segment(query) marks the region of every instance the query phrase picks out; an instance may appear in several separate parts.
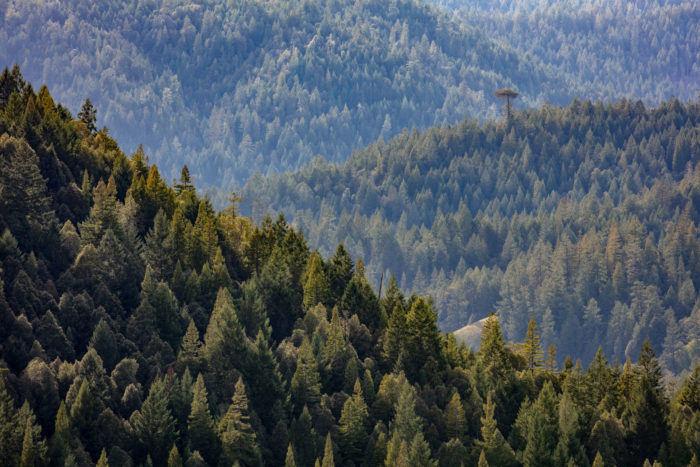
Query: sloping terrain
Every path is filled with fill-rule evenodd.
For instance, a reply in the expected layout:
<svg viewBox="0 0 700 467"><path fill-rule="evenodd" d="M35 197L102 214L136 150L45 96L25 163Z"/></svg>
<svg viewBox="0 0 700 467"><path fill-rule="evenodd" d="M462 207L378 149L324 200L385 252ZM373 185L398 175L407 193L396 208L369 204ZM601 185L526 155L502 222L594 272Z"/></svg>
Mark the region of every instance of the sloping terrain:
<svg viewBox="0 0 700 467"><path fill-rule="evenodd" d="M683 335L682 346L697 339L700 304L696 302L700 278L698 240L700 161L700 105L672 100L654 108L626 100L610 104L576 100L565 108L549 106L517 113L511 123L466 120L455 126L405 133L387 142L379 141L339 165L316 161L299 172L267 178L253 177L242 192L242 210L260 220L266 209L281 211L308 235L310 243L328 255L339 241L367 263L367 275L376 283L394 273L401 287L435 296L441 328L449 332L495 311L502 321L506 338L516 341L524 336L529 319L533 316L543 329L543 341L589 362L599 346L621 362L648 334L657 349ZM672 346L666 357L675 360L679 369L700 356Z"/></svg>
<svg viewBox="0 0 700 467"><path fill-rule="evenodd" d="M385 140L407 128L453 123L467 115L484 117L497 115L500 105L491 95L497 87L516 87L523 92L523 103L530 106L547 99L559 102L571 96L563 81L476 30L416 0L383 1L377 0L311 2L298 0L219 2L109 0L98 4L77 0L58 2L11 0L0 12L0 62L11 67L16 61L30 81L47 83L75 114L87 96L97 106L99 126L104 125L132 152L142 142L146 153L172 179L186 163L200 184L229 187L243 183L256 170L264 173L295 169L319 154L332 161L342 161L354 150L384 136Z"/></svg>

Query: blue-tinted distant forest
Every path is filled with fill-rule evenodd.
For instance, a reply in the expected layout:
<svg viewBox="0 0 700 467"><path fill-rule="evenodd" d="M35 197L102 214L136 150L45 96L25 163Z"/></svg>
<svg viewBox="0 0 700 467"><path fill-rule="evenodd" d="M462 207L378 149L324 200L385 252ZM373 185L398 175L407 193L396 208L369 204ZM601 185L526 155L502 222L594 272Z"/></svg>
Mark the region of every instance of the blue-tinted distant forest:
<svg viewBox="0 0 700 467"><path fill-rule="evenodd" d="M246 181L256 170L264 174L296 169L319 154L329 161L341 161L381 136L384 140L407 129L455 123L465 117L482 119L499 115L499 103L492 97L495 88L514 87L522 93L516 105L527 107L548 102L565 105L574 97L614 99L625 96L655 104L673 95L685 100L696 95L699 10L693 3L673 3L601 2L575 9L557 3L541 5L532 15L506 1L495 8L488 2L456 15L414 0L235 1L160 1L110 0L97 3L80 1L9 0L0 6L0 62L10 66L16 61L32 82L44 82L76 113L87 96L98 108L98 125L106 125L125 147L133 151L140 143L168 180L176 177L185 162L201 186L214 185L227 190Z"/></svg>

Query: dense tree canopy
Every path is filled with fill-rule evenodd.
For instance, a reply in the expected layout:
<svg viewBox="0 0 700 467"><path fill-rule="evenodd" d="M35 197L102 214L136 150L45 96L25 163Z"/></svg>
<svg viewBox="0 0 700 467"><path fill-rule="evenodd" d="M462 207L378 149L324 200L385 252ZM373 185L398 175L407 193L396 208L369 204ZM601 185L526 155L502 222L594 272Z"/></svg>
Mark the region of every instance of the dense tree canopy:
<svg viewBox="0 0 700 467"><path fill-rule="evenodd" d="M46 87L36 94L31 86L16 78L7 101L0 102L0 193L26 189L36 197L22 204L0 205L0 456L11 465L439 465L454 465L455 458L470 465L640 464L645 461L684 466L700 456L697 438L700 416L700 374L697 368L674 387L664 384L662 368L681 368L687 361L655 357L658 339L685 359L692 354L684 339L697 338L695 296L696 212L689 201L667 220L666 206L695 196L696 139L688 122L698 110L675 103L643 113L684 124L690 139L690 155L681 174L670 169L665 192L651 203L649 191L621 207L607 201L592 214L636 212L637 217L619 215L610 225L606 247L587 246L588 229L579 238L569 233L575 220L558 199L554 220L526 255L548 256L546 241L560 237L568 244L565 259L594 279L613 271L610 293L615 299L611 319L628 324L641 311L637 333L649 333L648 340L627 344L628 363L610 365L600 350L586 370L580 361L541 365L541 344L552 329L546 319L521 331L504 309L486 319L477 353L437 329L439 309L431 298L403 294L395 277L380 296L371 285L361 258L356 263L341 245L332 257L310 250L304 235L281 216L255 224L232 209L217 212L189 186L185 170L177 191L164 182L141 150L127 157L104 129L93 132L52 100ZM609 311L605 295L585 302L584 331L601 336L600 315ZM554 296L575 300L585 287L603 287L590 280L552 288ZM472 226L485 244L501 248L502 229L482 227L479 217ZM553 279L534 261L520 277L547 283ZM622 154L632 164L648 162L639 146L635 154ZM497 124L474 128L473 133L499 134ZM600 273L581 264L601 256ZM667 280L678 295L658 296ZM607 132L624 138L611 116ZM484 260L499 268L500 259L485 251ZM663 321L667 333L660 338L655 330ZM602 115L616 115L619 109L601 109ZM521 246L532 236L524 226ZM646 125L665 127L649 116ZM596 226L595 218L574 225ZM647 232L639 219L651 219ZM562 259L553 254L552 269ZM512 125L525 125L522 115ZM627 182L643 186L643 178Z"/></svg>
<svg viewBox="0 0 700 467"><path fill-rule="evenodd" d="M317 161L298 172L267 178L253 178L243 190L242 211L258 218L266 212L258 206L283 210L323 254L332 254L337 243L366 261L365 275L372 284L395 273L399 287L434 296L441 330L452 331L496 312L507 340L522 340L532 317L537 325L542 355L554 343L560 364L568 352L590 363L600 344L611 360L623 361L648 336L669 370L677 373L700 363L697 325L700 308L696 293L700 284L698 223L700 196L700 105L672 99L653 109L625 99L613 104L575 100L565 108L550 106L515 113L511 123L466 120L455 126L405 133L387 142L379 141L339 165Z"/></svg>
<svg viewBox="0 0 700 467"><path fill-rule="evenodd" d="M692 2L667 1L563 2L545 0L461 2L470 7L462 16L439 10L420 0L284 0L266 1L102 0L99 5L83 1L9 0L1 3L0 20L0 64L18 63L33 81L46 82L94 134L105 124L130 152L141 143L166 180L177 177L185 163L200 186L223 187L216 199L222 208L231 190L256 172L273 173L296 169L319 154L330 161L344 161L352 151L380 138L387 140L403 130L456 123L466 116L482 119L499 115L499 104L492 92L505 86L520 91L519 106L568 103L575 95L606 99L629 96L653 106L673 95L684 100L696 96L698 57L698 7ZM461 3L454 0L434 0L436 4ZM0 102L10 95L0 90Z"/></svg>

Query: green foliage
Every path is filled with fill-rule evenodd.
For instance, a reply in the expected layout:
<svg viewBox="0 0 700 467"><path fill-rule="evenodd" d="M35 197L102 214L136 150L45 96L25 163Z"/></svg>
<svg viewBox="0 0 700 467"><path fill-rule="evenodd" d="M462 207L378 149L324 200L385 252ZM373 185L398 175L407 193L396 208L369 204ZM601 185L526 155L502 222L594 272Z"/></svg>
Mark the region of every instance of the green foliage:
<svg viewBox="0 0 700 467"><path fill-rule="evenodd" d="M463 439L466 433L467 428L467 424L465 412L459 392L455 392L452 396L448 404L445 409L445 417L446 431L449 438Z"/></svg>
<svg viewBox="0 0 700 467"><path fill-rule="evenodd" d="M149 456L157 464L165 463L173 443L177 438L178 434L175 428L175 421L168 406L168 398L164 381L160 380L151 385L148 396L145 400L140 410L135 411L129 419L139 443L142 458Z"/></svg>
<svg viewBox="0 0 700 467"><path fill-rule="evenodd" d="M527 331L523 345L523 351L527 364L531 368L535 368L541 366L543 362L543 354L540 342L539 332L534 318L531 318L528 324Z"/></svg>
<svg viewBox="0 0 700 467"><path fill-rule="evenodd" d="M294 453L291 444L289 444L286 455L285 460L285 467L296 467L297 465L294 457Z"/></svg>
<svg viewBox="0 0 700 467"><path fill-rule="evenodd" d="M291 443L294 447L295 454L295 458L298 464L302 466L311 466L317 457L318 445L317 433L313 425L312 419L308 409L305 405L298 418L292 422L290 430L290 437Z"/></svg>
<svg viewBox="0 0 700 467"><path fill-rule="evenodd" d="M299 348L296 369L291 380L290 392L292 401L298 414L306 406L312 407L320 401L320 377L318 369L318 364L312 350L310 342L306 337Z"/></svg>
<svg viewBox="0 0 700 467"><path fill-rule="evenodd" d="M525 411L518 414L518 419L524 416L525 438L526 445L521 454L523 465L530 466L556 465L555 450L559 437L557 403L557 398L551 383L547 381L533 404Z"/></svg>
<svg viewBox="0 0 700 467"><path fill-rule="evenodd" d="M356 463L360 462L363 456L364 452L363 448L366 444L368 435L368 413L367 406L364 400L359 380L356 380L354 387L352 396L345 401L339 422L338 432L340 436L340 444L345 458L351 460Z"/></svg>
<svg viewBox="0 0 700 467"><path fill-rule="evenodd" d="M105 129L92 133L54 102L45 87L37 94L10 71L0 75L1 130L11 133L4 159L31 165L45 203L32 215L30 207L2 211L3 233L0 238L0 453L8 465L137 465L282 465L286 456L297 465L518 465L642 465L693 465L700 451L700 369L678 375L678 386L667 385L666 372L696 367L698 243L696 151L696 105L670 102L651 110L624 102L610 106L577 102L568 108L513 113L511 125L489 124L405 135L415 147L392 142L355 155L366 169L376 162L377 183L385 172L406 178L405 194L427 181L421 213L430 211L432 187L452 187L438 197L437 221L407 233L421 217L402 213L397 219L403 240L394 244L380 209L372 221L367 243L353 241L353 225L344 220L350 250L360 245L387 260L413 244L400 281L392 277L380 299L370 283L379 270L358 260L355 267L343 246L330 260L310 251L304 236L283 217L263 220L256 233L240 212L215 213L209 201L199 199L185 170L176 193L168 187L140 149L128 160ZM473 337L482 326L478 353L439 332L442 297L403 296L417 282L444 285L462 311L497 309L499 319L474 320ZM472 186L456 215L444 214L462 192L457 181L438 181L440 164L449 159L449 174L460 174L456 153L478 158L493 153L510 155L520 147L519 157L471 168L483 178L526 170L517 183L537 183L511 201L508 177L494 176L492 188ZM567 356L560 367L553 349L541 368L541 343L554 344L591 364L587 369ZM406 170L392 159L409 147L430 158ZM52 217L27 238L20 235L27 219L43 213ZM641 347L638 363L611 366L602 349L615 361ZM688 144L672 144L675 138L690 138L687 170L676 171ZM463 258L438 256L466 239ZM437 246L423 251L417 243L425 235ZM460 279L455 283L444 267L452 261ZM426 260L442 265L445 274L421 266ZM503 334L526 338L525 344L507 343ZM362 201L368 187L350 190ZM558 199L567 182L572 193ZM478 204L493 195L491 207ZM539 342L533 319L541 323ZM459 299L463 285L469 302Z"/></svg>
<svg viewBox="0 0 700 467"><path fill-rule="evenodd" d="M209 408L206 389L203 377L199 373L194 388L192 402L188 420L187 430L189 437L189 449L192 451L199 451L202 457L211 464L215 463L218 453L218 442L216 428Z"/></svg>
<svg viewBox="0 0 700 467"><path fill-rule="evenodd" d="M304 308L308 309L315 306L320 303L328 304L330 300L330 291L328 281L323 270L321 256L317 254L312 254L308 263L305 277L303 303Z"/></svg>
<svg viewBox="0 0 700 467"><path fill-rule="evenodd" d="M247 347L247 340L236 314L232 297L227 289L222 288L218 292L214 309L211 315L204 338L204 349L209 368L215 380L220 381L226 381L233 378L245 355Z"/></svg>
<svg viewBox="0 0 700 467"><path fill-rule="evenodd" d="M260 464L260 453L255 434L250 423L250 416L248 412L248 399L245 392L245 388L242 378L239 378L235 386L235 390L231 404L226 413L219 423L218 430L221 448L220 464L231 465L237 462L249 466Z"/></svg>
<svg viewBox="0 0 700 467"><path fill-rule="evenodd" d="M29 250L40 248L40 242L48 240L47 235L55 219L54 214L50 207L50 199L47 195L46 179L42 176L37 155L25 140L12 137L5 133L0 136L0 210L2 217L0 224L0 230L9 229L19 240L21 248Z"/></svg>
<svg viewBox="0 0 700 467"><path fill-rule="evenodd" d="M333 445L330 433L328 433L326 437L324 449L323 458L321 465L321 467L335 467L334 455L333 450Z"/></svg>
<svg viewBox="0 0 700 467"><path fill-rule="evenodd" d="M100 456L96 464L96 467L109 467L108 458L105 448L101 452Z"/></svg>
<svg viewBox="0 0 700 467"><path fill-rule="evenodd" d="M512 449L499 430L494 416L495 410L495 402L493 398L493 392L489 392L483 408L484 415L481 419L481 440L476 441L477 446L481 448L479 463L483 457L485 462L489 460L491 464L507 466L516 464L515 454Z"/></svg>
<svg viewBox="0 0 700 467"><path fill-rule="evenodd" d="M424 362L431 362L435 365L439 365L443 362L442 349L442 344L443 340L437 327L437 315L431 302L421 297L419 297L413 304L406 317L406 343L405 350L412 357L404 363L410 374L415 375L421 369L418 365Z"/></svg>

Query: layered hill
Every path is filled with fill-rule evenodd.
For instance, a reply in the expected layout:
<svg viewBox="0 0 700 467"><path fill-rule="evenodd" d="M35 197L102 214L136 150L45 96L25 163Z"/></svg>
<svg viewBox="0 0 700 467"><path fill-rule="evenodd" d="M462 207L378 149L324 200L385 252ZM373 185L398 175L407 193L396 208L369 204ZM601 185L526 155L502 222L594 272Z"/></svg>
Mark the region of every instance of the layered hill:
<svg viewBox="0 0 700 467"><path fill-rule="evenodd" d="M525 103L568 98L564 82L478 31L421 2L410 0L387 2L374 0L309 2L305 1L184 2L113 0L99 4L75 0L67 2L11 1L0 12L0 37L6 45L0 52L0 61L10 67L16 61L30 80L49 83L54 92L76 112L87 96L98 108L98 118L126 147L135 149L139 142L165 174L174 177L185 162L201 182L223 184L243 183L256 169L264 173L295 169L319 153L330 160L344 160L353 148L361 147L382 136L387 139L407 127L422 127L459 121L464 115L494 116L499 106L490 96L496 87L511 86L526 91Z"/></svg>
<svg viewBox="0 0 700 467"><path fill-rule="evenodd" d="M434 295L442 329L451 331L497 312L509 340L521 339L532 316L540 326L545 344L554 343L561 352L592 358L600 344L607 354L621 361L648 335L677 370L698 359L698 300L698 195L700 188L700 106L696 103L684 104L674 99L652 108L625 99L610 105L576 100L565 108L550 105L516 114L511 123L466 121L454 126L405 133L389 141L375 143L338 166L318 160L301 171L269 178L253 177L242 192L244 211L261 218L265 205L284 212L323 253L342 241L351 253L366 259L368 276L377 283L394 273L402 287Z"/></svg>
<svg viewBox="0 0 700 467"><path fill-rule="evenodd" d="M560 208L556 222L540 231L536 250L548 255L546 242L562 234L567 272L560 276L560 246L553 256L554 278L581 277L595 232L585 231L580 250L566 243L574 227L596 225L609 214L634 212L645 224L622 216L618 230L611 226L605 255L616 265L624 263L623 280L640 279L628 289L616 271L611 292L622 302L612 313L622 334L631 321L667 328L662 367L648 338L622 367L610 364L600 350L586 370L568 358L559 366L553 344L544 349L542 339L552 331L531 321L523 338L506 344L498 317L492 316L463 331L480 347L475 353L438 329L435 302L418 295L405 296L392 279L380 295L370 286L362 260L355 263L341 245L327 258L310 249L304 235L281 217L256 224L241 216L237 202L216 213L207 199L199 198L186 170L171 188L140 151L127 158L115 140L95 127L94 113L86 109L76 119L42 87L36 93L17 69L0 72L0 459L6 465L247 465L326 466L590 465L640 465L649 459L668 465L692 465L700 454L700 365L676 385L664 384L663 370L680 366L677 358L688 357L686 338L698 335L688 323L697 255L696 212L688 202L680 215L665 211L698 194L695 172L696 139L677 135L667 189L659 186L650 198L627 198L625 209L606 202L575 224ZM612 132L612 115L622 112L615 135L631 123L640 139L667 124L693 121L698 109L671 103L661 109L596 109ZM663 298L669 320L660 322L654 290L682 280L677 299L670 286ZM638 153L622 155L628 165L649 163L642 143ZM537 235L523 225L512 252ZM528 263L526 280L538 281L542 261ZM589 333L598 311L589 304L583 331ZM597 290L604 272L575 285ZM640 273L638 235L649 232L643 251L644 270ZM645 300L627 307L623 294L640 295ZM553 291L573 306L575 298L555 286ZM685 162L687 172L682 182L673 168ZM608 304L600 294L600 310L604 323ZM692 309L689 323L698 323L696 307ZM500 312L510 328L513 316ZM674 271L667 267L678 253Z"/></svg>
<svg viewBox="0 0 700 467"><path fill-rule="evenodd" d="M684 99L696 97L698 90L696 77L699 70L698 56L700 44L696 38L700 35L700 7L697 3L679 0L612 1L507 0L490 2L454 0L433 0L434 4L456 11L458 16L473 27L488 33L491 38L509 46L555 73L565 77L581 96L614 99L624 96L644 99L646 103L653 103L672 95Z"/></svg>
<svg viewBox="0 0 700 467"><path fill-rule="evenodd" d="M166 179L175 178L185 163L202 186L215 185L223 189L220 206L232 187L243 184L256 170L264 174L296 169L319 154L330 161L344 161L354 149L363 147L381 137L386 140L406 129L456 123L465 117L484 119L498 115L499 104L492 95L495 89L512 86L521 92L519 103L526 107L550 102L564 105L576 95L607 98L625 95L655 104L673 94L684 99L694 94L689 77L697 60L694 16L682 9L643 26L638 37L659 36L653 47L643 47L636 54L628 50L627 31L639 30L639 11L633 8L622 15L608 14L606 5L595 5L574 18L538 16L515 17L485 15L462 18L415 0L305 1L164 1L109 0L96 4L82 0L56 2L13 0L0 4L0 61L10 68L16 61L30 81L49 84L54 94L76 114L87 97L97 106L99 126L105 125L130 153L141 143L150 159L158 164ZM586 30L582 56L572 56L561 33ZM604 21L595 27L589 25L604 12ZM619 41L608 42L614 25ZM552 34L537 36L543 28Z"/></svg>

